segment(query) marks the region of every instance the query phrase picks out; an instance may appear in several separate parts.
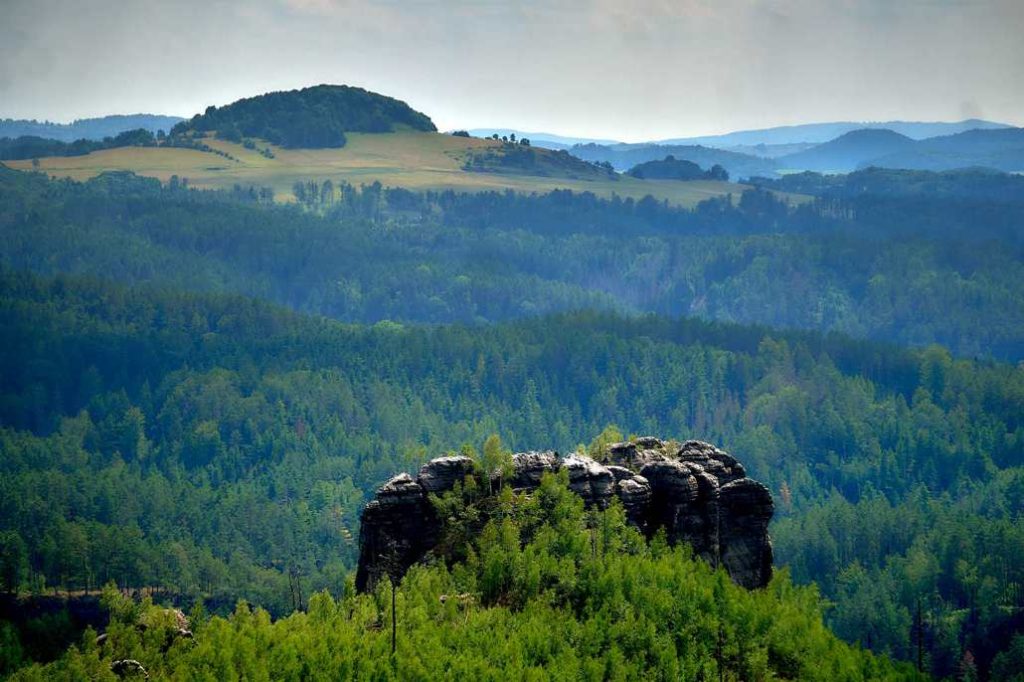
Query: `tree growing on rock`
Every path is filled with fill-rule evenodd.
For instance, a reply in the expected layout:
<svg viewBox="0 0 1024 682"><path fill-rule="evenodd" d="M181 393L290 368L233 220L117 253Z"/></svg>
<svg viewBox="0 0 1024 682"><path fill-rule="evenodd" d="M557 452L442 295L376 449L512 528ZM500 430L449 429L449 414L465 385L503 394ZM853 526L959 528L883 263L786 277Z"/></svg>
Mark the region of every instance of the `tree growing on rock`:
<svg viewBox="0 0 1024 682"><path fill-rule="evenodd" d="M481 461L481 465L488 480L489 489L493 494L493 479L497 476L499 489L503 484L504 480L513 472L513 460L511 451L503 446L500 437L496 434L492 434L485 440Z"/></svg>

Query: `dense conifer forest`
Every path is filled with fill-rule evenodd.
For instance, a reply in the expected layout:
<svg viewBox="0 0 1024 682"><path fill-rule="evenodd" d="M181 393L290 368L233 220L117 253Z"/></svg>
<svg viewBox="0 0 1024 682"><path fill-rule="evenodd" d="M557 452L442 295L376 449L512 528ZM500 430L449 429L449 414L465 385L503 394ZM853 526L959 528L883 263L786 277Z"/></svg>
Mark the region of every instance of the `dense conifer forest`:
<svg viewBox="0 0 1024 682"><path fill-rule="evenodd" d="M970 670L990 679L1011 679L1024 616L1024 382L1018 220L1022 207L1004 176L930 177L948 189L926 200L910 189L922 175L887 175L881 191L814 192L816 199L795 206L762 189L684 210L652 201L610 200L566 192L544 195L424 193L347 184L292 208L269 205L256 187L215 194L114 173L82 184L0 170L0 450L2 589L25 595L119 587L155 587L192 612L196 638L157 655L161 639L132 630L147 609L106 594L113 621L106 649L72 629L46 652L25 644L32 622L2 624L3 672L83 643L51 668L27 671L26 678L108 672L111 656L146 658L160 675L196 676L247 664L282 677L299 668L390 676L388 592L358 598L349 591L361 505L386 478L441 453L477 448L495 432L513 449L556 447L565 452L611 434L655 434L712 441L733 452L776 496L776 564L789 569L764 593L744 593L665 547L640 547L613 510L596 522L566 502L537 526L527 500L510 501L509 519L476 540L474 564L418 570L399 587L400 658L414 676L486 666L517 676L540 664L578 676L668 675L863 679L914 674L833 639L822 622L845 640L951 678ZM488 654L465 633L507 633L510 644ZM592 555L588 529L607 527L610 551ZM973 220L984 196L1006 191L980 228ZM473 593L481 601L440 605L439 595ZM932 207L918 222L901 221L924 202ZM621 632L604 626L610 619L632 624Z"/></svg>
<svg viewBox="0 0 1024 682"><path fill-rule="evenodd" d="M239 142L244 138L257 138L288 148L322 148L343 147L346 143L345 132L387 133L401 128L425 131L437 130L429 117L409 107L405 102L356 87L332 85L321 85L298 90L276 92L239 100L223 107L210 106L204 112L177 124L171 130L171 136L211 132L224 139Z"/></svg>
<svg viewBox="0 0 1024 682"><path fill-rule="evenodd" d="M195 192L175 177L164 188L156 181L112 172L83 185L0 169L0 261L15 269L92 274L128 283L149 282L197 291L229 291L271 300L294 309L352 322L491 322L568 309L596 308L800 328L913 345L940 343L959 356L1024 359L1024 276L1019 225L1024 218L1024 178L986 173L937 174L866 171L851 177L844 191L792 206L768 191L748 191L730 198L708 200L689 211L653 200L600 199L590 194L559 191L544 195L427 193L311 180L301 207L268 206L261 188L239 187L232 193ZM932 196L921 195L922 181L941 188Z"/></svg>

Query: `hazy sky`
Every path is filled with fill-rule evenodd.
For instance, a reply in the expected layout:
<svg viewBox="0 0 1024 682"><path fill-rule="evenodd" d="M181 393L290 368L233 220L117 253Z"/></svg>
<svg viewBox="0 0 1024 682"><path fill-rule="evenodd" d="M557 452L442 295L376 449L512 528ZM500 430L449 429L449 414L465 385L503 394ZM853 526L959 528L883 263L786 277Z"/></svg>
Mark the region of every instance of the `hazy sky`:
<svg viewBox="0 0 1024 682"><path fill-rule="evenodd" d="M509 3L492 0L0 0L0 117L64 120L110 113L152 112L185 116L253 94L326 82L353 84L400 98L431 116L440 128L499 126L582 136L645 140L823 120L955 120L975 116L1024 125L1024 0L678 0L672 1L556 0Z"/></svg>

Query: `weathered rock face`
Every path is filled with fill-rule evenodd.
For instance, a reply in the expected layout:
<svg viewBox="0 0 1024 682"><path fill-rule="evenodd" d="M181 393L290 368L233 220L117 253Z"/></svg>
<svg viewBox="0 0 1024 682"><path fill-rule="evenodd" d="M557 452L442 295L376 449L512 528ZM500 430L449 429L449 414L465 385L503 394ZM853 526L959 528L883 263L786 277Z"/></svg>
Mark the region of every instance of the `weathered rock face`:
<svg viewBox="0 0 1024 682"><path fill-rule="evenodd" d="M685 542L692 546L696 555L715 566L722 565L737 584L750 588L764 587L770 579L772 570L772 547L767 528L774 510L771 494L763 484L747 478L743 467L735 458L707 443L691 440L679 446L650 436L608 446L603 463L577 454L561 459L554 451L520 453L513 456L514 471L508 481L514 489L527 492L538 487L544 473L567 469L570 489L582 497L587 506L605 509L615 496L621 501L628 520L649 537L662 528L671 544ZM357 588L365 591L385 577L398 580L412 564L423 559L437 545L442 528L427 495L446 492L473 472L473 462L467 457L441 457L424 464L415 479L403 473L386 482L363 510Z"/></svg>

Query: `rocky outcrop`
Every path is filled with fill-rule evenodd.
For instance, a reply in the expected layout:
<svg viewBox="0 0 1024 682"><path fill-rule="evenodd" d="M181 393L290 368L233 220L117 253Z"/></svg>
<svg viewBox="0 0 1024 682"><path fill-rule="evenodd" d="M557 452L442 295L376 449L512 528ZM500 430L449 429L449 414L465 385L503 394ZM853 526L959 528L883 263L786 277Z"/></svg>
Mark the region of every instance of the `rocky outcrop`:
<svg viewBox="0 0 1024 682"><path fill-rule="evenodd" d="M649 436L607 446L600 461L576 453L563 459L552 451L513 454L513 471L507 480L513 489L528 492L538 487L544 473L566 469L570 487L589 507L605 509L615 496L621 501L628 521L649 537L663 529L670 544L688 543L699 557L715 566L722 565L736 583L749 588L763 587L770 580L772 569L772 547L767 528L774 510L771 494L763 484L746 477L744 468L734 457L705 442L689 441L679 445ZM366 591L386 576L398 581L412 564L425 558L437 544L441 536L443 522L434 511L428 495L444 493L474 473L474 463L468 457L441 457L424 464L415 479L403 473L387 481L363 510L356 588Z"/></svg>

